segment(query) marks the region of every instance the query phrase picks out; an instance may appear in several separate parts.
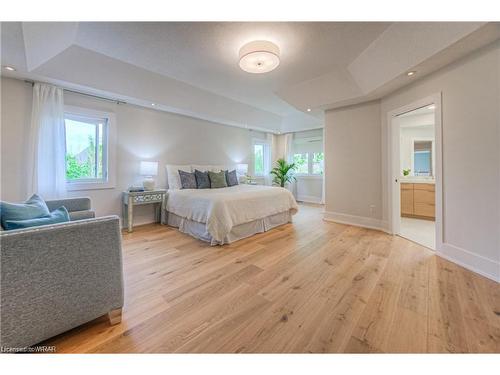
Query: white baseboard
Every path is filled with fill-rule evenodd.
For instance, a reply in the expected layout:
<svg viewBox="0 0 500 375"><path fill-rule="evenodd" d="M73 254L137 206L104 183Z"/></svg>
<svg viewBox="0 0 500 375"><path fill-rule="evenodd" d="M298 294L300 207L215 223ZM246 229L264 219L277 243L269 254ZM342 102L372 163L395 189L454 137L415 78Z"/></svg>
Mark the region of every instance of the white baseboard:
<svg viewBox="0 0 500 375"><path fill-rule="evenodd" d="M436 251L437 255L443 258L490 279L500 283L500 263L493 260L474 253L470 251L453 245L448 243L443 243L440 250Z"/></svg>
<svg viewBox="0 0 500 375"><path fill-rule="evenodd" d="M304 202L307 203L313 203L322 204L321 199L320 197L304 195L298 195L296 199L298 201Z"/></svg>
<svg viewBox="0 0 500 375"><path fill-rule="evenodd" d="M388 223L382 220L373 218L352 215L340 213L332 212L324 212L324 220L338 223L362 227L370 229L379 230L384 232L389 233L388 228Z"/></svg>

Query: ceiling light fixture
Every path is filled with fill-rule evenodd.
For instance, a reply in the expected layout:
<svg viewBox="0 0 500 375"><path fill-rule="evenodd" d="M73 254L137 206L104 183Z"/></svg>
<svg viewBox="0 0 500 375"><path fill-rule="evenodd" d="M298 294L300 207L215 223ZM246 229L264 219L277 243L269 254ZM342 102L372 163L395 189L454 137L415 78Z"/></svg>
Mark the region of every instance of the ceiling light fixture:
<svg viewBox="0 0 500 375"><path fill-rule="evenodd" d="M307 108L307 112L311 112L311 108Z"/></svg>
<svg viewBox="0 0 500 375"><path fill-rule="evenodd" d="M416 71L409 71L407 74L407 76L412 76L417 73L416 72Z"/></svg>
<svg viewBox="0 0 500 375"><path fill-rule="evenodd" d="M249 73L266 73L272 71L279 65L280 61L279 57L280 53L279 47L272 42L260 40L261 41L253 41L246 44L239 50L239 65L241 69Z"/></svg>
<svg viewBox="0 0 500 375"><path fill-rule="evenodd" d="M151 106L155 106L156 104L155 103L151 103Z"/></svg>
<svg viewBox="0 0 500 375"><path fill-rule="evenodd" d="M429 106L428 105L427 109L432 110L436 109L435 108L435 105L433 104Z"/></svg>
<svg viewBox="0 0 500 375"><path fill-rule="evenodd" d="M9 71L16 71L16 69L14 67L10 66L4 66L4 70L5 69Z"/></svg>

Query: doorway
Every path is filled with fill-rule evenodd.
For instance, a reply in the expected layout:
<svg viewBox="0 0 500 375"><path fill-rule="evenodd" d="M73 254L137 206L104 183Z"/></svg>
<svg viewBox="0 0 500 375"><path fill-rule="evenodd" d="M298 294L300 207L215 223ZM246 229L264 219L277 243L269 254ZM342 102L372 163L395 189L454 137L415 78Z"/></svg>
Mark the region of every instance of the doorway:
<svg viewBox="0 0 500 375"><path fill-rule="evenodd" d="M441 106L440 95L435 95L399 109L390 113L390 154L389 154L391 177L389 193L389 201L391 206L391 225L392 233L416 242L433 250L439 249L442 242L442 220L441 131Z"/></svg>

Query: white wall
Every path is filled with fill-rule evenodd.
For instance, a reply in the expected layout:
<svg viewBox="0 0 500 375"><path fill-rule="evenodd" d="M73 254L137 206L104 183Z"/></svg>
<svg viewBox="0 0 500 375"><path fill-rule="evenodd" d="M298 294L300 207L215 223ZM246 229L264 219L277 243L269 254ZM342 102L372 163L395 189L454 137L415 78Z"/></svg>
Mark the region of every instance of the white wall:
<svg viewBox="0 0 500 375"><path fill-rule="evenodd" d="M382 213L382 194L381 149L380 140L381 134L380 111L380 105L378 101L327 111L325 126L325 165L326 187L325 196L326 200L325 217L339 221L355 223L377 228L381 227Z"/></svg>
<svg viewBox="0 0 500 375"><path fill-rule="evenodd" d="M388 197L389 172L387 166L388 143L387 138L388 123L387 118L389 112L436 93L442 93L443 185L443 198L444 216L443 225L444 245L440 255L493 279L500 281L500 42L496 42L377 102L328 111L326 115L326 218L348 221L360 225L385 227L389 216ZM371 217L369 207L373 203L376 207L375 213Z"/></svg>
<svg viewBox="0 0 500 375"><path fill-rule="evenodd" d="M443 202L444 212L443 229L444 243L442 255L478 272L500 281L500 42L496 42L385 98L381 101L382 137L382 167L384 192L389 182L387 166L387 113L393 110L441 91L442 99L443 177ZM388 218L388 202L384 193L383 218Z"/></svg>
<svg viewBox="0 0 500 375"><path fill-rule="evenodd" d="M92 198L92 205L98 215L116 214L121 216L121 192L133 184L140 184L142 180L138 173L140 160L159 160L159 174L156 179L158 187L166 187L165 165L169 163L176 164L217 164L250 163L253 137L265 139L264 133L226 126L192 118L130 105L120 105L75 94L65 93L65 104L115 113L117 125L117 179L116 188L111 189L70 192L68 196L88 196ZM24 171L26 143L28 139L28 129L31 112L32 87L22 81L2 78L1 151L1 199L19 201L26 198L25 177ZM139 224L153 221L153 206L135 207L135 223Z"/></svg>

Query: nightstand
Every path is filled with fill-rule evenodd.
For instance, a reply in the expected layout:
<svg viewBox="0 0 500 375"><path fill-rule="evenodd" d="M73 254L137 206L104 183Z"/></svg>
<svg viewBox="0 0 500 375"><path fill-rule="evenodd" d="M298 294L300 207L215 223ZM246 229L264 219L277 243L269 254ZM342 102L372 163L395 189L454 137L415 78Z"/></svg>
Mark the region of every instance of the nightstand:
<svg viewBox="0 0 500 375"><path fill-rule="evenodd" d="M128 232L132 232L133 228L133 210L134 206L140 205L151 204L155 204L155 212L156 218L158 222L162 222L163 211L165 207L166 193L166 189L161 189L157 190L139 192L135 192L123 191L123 205L124 221L126 217Z"/></svg>

